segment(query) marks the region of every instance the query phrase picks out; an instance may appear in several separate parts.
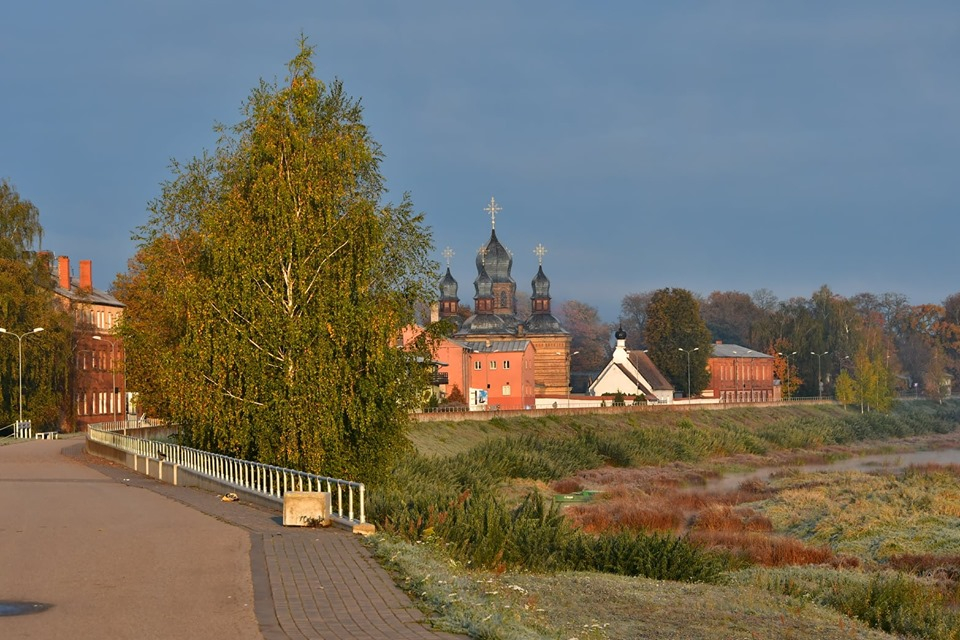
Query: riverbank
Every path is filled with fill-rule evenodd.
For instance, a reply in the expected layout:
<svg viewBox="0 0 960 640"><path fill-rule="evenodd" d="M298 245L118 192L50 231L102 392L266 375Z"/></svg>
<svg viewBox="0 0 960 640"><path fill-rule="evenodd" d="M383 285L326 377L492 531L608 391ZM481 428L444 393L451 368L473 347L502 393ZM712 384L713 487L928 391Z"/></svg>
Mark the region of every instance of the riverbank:
<svg viewBox="0 0 960 640"><path fill-rule="evenodd" d="M839 556L829 548L777 530L757 505L772 494L766 483L757 482L735 500L721 492L696 490L726 472L768 466L796 468L799 463L829 461L864 453L892 452L957 445L958 406L917 405L890 416L853 414L838 407L789 407L786 411L734 409L729 412L693 412L665 419L647 414L634 421L578 416L576 420L521 420L447 426L434 423L412 437L434 480L444 476L446 465L455 468L461 484L480 468L502 499L512 503L532 487L548 495L589 488L604 490L604 498L567 510L567 519L600 536L615 530L664 531L681 534L707 548L724 550L737 560L720 585L697 585L600 574L562 572L546 575L527 572L469 570L440 551L443 542L424 535L413 545L384 537L378 543L382 557L400 573L400 579L446 627L489 638L549 637L608 638L681 637L685 638L782 637L886 637L866 627L864 621L884 628L883 623L860 611L860 621L840 615L837 603L807 601L773 591L756 579L739 578L746 572L775 572L778 567L815 566L850 581L851 575L871 581L882 568ZM558 476L558 466L544 476L532 472L531 456L544 455L564 440L603 450L606 463L588 465ZM492 476L489 468L504 468L503 458L513 459L501 475ZM904 573L904 585L917 586L917 576ZM670 505L677 513L664 519L662 505ZM684 507L679 491L690 497ZM516 468L522 458L527 470Z"/></svg>

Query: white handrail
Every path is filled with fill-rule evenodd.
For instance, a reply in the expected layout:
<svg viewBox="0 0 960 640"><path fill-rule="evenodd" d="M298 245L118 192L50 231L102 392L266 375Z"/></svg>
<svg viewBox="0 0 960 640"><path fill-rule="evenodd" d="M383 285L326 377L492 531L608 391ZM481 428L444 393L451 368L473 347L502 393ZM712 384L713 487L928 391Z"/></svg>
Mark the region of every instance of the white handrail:
<svg viewBox="0 0 960 640"><path fill-rule="evenodd" d="M302 490L313 491L314 481L319 492L323 482L331 493L333 516L365 525L365 488L363 483L328 477L266 464L243 460L174 444L127 435L126 431L135 431L139 427L123 422L90 425L86 436L92 441L102 443L126 452L171 463L218 481L280 500L286 491ZM358 517L354 519L355 493L357 498ZM344 505L344 492L347 497Z"/></svg>

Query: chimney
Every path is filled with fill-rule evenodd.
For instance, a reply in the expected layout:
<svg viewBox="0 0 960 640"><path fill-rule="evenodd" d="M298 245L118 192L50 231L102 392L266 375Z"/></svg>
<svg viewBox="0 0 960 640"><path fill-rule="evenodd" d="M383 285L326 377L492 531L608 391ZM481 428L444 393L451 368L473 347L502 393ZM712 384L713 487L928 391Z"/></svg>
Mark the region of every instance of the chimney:
<svg viewBox="0 0 960 640"><path fill-rule="evenodd" d="M69 291L70 289L70 264L68 256L58 256L58 284L60 288Z"/></svg>
<svg viewBox="0 0 960 640"><path fill-rule="evenodd" d="M79 285L82 290L90 290L93 288L92 283L92 265L91 260L79 260L80 270L80 278Z"/></svg>

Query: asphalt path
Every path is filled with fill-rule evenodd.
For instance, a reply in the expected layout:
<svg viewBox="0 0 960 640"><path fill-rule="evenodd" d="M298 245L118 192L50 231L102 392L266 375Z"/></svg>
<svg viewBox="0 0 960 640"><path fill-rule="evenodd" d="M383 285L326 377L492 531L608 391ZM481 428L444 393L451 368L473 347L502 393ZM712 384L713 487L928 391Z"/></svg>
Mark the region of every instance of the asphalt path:
<svg viewBox="0 0 960 640"><path fill-rule="evenodd" d="M112 479L62 452L66 448L83 446L80 437L62 440L37 440L0 446L0 602L37 602L52 605L49 609L28 615L0 616L0 636L3 640L68 638L72 640L204 638L262 639L255 612L250 562L251 542L248 532L165 497Z"/></svg>

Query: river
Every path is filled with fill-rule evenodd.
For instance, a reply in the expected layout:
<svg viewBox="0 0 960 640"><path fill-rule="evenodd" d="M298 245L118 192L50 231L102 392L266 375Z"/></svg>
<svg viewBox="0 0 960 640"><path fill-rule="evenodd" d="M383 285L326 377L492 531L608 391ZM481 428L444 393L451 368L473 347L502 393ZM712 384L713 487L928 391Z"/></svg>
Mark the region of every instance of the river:
<svg viewBox="0 0 960 640"><path fill-rule="evenodd" d="M879 470L896 471L914 465L937 464L960 464L960 449L946 449L857 456L829 463L788 466L765 467L748 472L726 475L720 478L708 480L705 486L697 489L722 492L734 490L744 482L754 480L766 481L773 475L781 472L793 470L801 472L833 472L856 471L866 472Z"/></svg>

